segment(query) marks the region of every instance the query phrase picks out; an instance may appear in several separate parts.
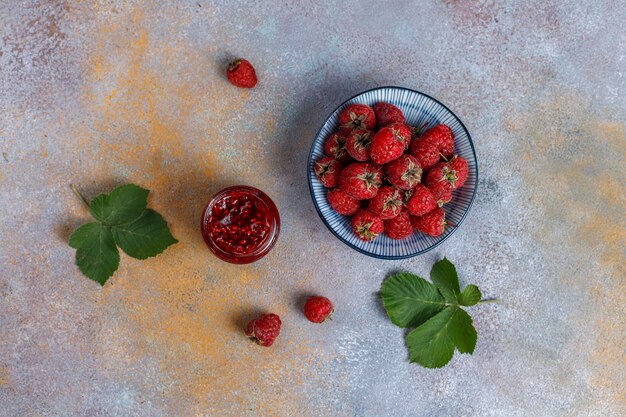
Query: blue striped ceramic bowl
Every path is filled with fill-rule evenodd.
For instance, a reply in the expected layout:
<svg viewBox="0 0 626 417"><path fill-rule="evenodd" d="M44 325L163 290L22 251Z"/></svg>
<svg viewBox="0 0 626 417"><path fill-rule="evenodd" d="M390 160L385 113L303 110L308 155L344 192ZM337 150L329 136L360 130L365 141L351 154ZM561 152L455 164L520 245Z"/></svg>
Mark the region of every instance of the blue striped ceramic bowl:
<svg viewBox="0 0 626 417"><path fill-rule="evenodd" d="M459 118L443 104L428 95L409 89L398 87L380 87L363 92L345 101L329 116L317 134L312 145L308 161L308 178L311 195L315 206L321 218L330 231L345 244L362 253L380 259L404 259L424 253L436 247L448 238L461 225L473 202L477 187L478 171L475 151L469 132ZM360 103L372 106L381 100L398 106L403 112L409 125L418 126L425 125L429 128L441 123L448 125L454 133L456 145L455 152L469 162L469 176L464 186L454 192L452 201L443 207L446 213L446 219L457 227L447 227L443 235L436 237L428 236L418 232L403 240L395 240L383 235L371 242L360 241L352 232L349 217L340 215L329 206L326 196L327 190L314 175L313 163L324 156L323 145L325 139L339 128L338 115L346 105Z"/></svg>

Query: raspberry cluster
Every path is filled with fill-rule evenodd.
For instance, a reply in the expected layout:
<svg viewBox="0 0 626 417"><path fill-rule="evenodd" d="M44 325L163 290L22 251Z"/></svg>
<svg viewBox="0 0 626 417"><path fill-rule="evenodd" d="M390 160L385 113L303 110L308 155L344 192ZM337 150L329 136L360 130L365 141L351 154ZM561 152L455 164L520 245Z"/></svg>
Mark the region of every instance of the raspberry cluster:
<svg viewBox="0 0 626 417"><path fill-rule="evenodd" d="M330 189L327 196L330 206L341 215L352 216L351 226L353 231L360 240L372 241L382 233L394 239L403 239L417 231L433 236L442 235L446 224L445 211L441 208L452 199L452 191L463 186L468 176L468 162L463 158L454 154L454 134L448 126L441 124L422 132L419 128L408 126L401 110L392 104L381 102L372 107L364 104L352 104L344 108L339 116L340 130L330 135L324 143L325 156L314 164L315 174L324 186Z"/></svg>

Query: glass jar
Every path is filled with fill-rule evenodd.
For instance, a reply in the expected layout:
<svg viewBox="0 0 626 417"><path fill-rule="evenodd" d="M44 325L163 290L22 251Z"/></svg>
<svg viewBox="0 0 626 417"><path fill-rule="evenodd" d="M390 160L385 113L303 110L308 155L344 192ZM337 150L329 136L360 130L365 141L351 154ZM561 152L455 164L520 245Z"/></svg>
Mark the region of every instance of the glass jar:
<svg viewBox="0 0 626 417"><path fill-rule="evenodd" d="M273 201L262 191L253 187L240 185L226 188L214 195L208 203L203 212L201 220L201 232L208 247L217 257L225 261L238 264L251 263L265 256L272 248L277 241L280 229L280 220L278 210Z"/></svg>

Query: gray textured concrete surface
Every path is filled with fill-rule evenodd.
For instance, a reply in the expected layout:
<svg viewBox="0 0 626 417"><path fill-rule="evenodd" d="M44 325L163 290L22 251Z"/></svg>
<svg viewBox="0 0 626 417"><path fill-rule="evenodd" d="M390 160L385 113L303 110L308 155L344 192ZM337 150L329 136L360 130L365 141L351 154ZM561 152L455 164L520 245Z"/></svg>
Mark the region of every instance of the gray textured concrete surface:
<svg viewBox="0 0 626 417"><path fill-rule="evenodd" d="M286 2L180 1L16 1L2 1L0 17L0 416L621 416L626 415L624 223L626 80L626 3L618 1L497 1L489 0L402 2L348 1ZM309 144L324 118L344 99L363 90L380 85L399 85L423 91L443 101L465 122L475 142L481 174L477 199L465 223L449 240L429 254L404 261L380 261L355 253L335 239L318 218L308 195L305 171ZM463 284L472 283L502 302L471 308L479 336L474 356L457 354L446 368L433 371L409 364L402 331L388 321L375 294L390 271L407 270L426 275L434 261L445 255L457 265ZM152 189L150 204L165 216L179 242L157 258L139 262L122 255L121 267L104 288L80 275L66 238L89 215L67 186L74 182L90 197L127 181ZM247 267L220 263L205 247L197 227L202 206L214 191L238 182L263 188L279 205L283 228L277 247L263 260ZM242 322L255 311L276 311L285 321L279 341L269 350L253 345L241 333ZM328 294L337 306L333 323L310 325L299 312L299 301L308 293ZM248 92L230 86L224 78L225 63L235 55L254 62L260 79L258 88Z"/></svg>

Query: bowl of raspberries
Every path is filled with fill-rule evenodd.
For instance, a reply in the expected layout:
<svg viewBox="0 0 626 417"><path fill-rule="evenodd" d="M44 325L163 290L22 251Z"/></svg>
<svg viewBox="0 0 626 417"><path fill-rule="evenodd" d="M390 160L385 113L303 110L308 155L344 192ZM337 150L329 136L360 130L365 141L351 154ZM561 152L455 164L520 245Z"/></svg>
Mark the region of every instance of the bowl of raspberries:
<svg viewBox="0 0 626 417"><path fill-rule="evenodd" d="M350 247L369 256L384 259L404 259L424 253L439 245L459 227L471 207L475 195L478 174L476 157L470 134L459 118L443 104L426 94L400 87L382 87L366 91L347 100L330 115L316 136L309 155L308 168L309 186L314 204L322 220L333 234Z"/></svg>

